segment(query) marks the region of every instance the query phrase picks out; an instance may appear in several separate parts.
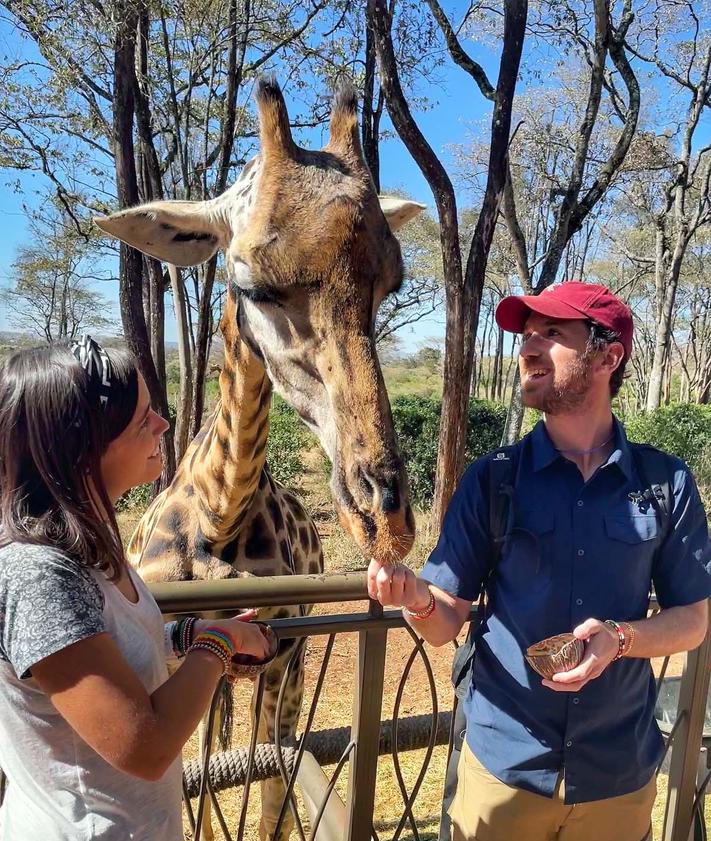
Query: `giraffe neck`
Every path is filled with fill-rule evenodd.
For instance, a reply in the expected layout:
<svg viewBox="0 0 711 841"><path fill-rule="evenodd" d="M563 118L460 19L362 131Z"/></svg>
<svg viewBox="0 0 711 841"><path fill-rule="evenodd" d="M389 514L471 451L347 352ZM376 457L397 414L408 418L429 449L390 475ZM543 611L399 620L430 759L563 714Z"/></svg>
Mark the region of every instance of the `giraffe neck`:
<svg viewBox="0 0 711 841"><path fill-rule="evenodd" d="M222 326L224 345L224 365L219 379L220 395L219 402L205 429L194 443L194 450L185 457L196 499L200 529L207 540L214 543L232 537L237 531L258 489L262 470L265 466L268 417L271 401L271 383L261 361L241 338L237 325L237 300L231 292L227 294Z"/></svg>

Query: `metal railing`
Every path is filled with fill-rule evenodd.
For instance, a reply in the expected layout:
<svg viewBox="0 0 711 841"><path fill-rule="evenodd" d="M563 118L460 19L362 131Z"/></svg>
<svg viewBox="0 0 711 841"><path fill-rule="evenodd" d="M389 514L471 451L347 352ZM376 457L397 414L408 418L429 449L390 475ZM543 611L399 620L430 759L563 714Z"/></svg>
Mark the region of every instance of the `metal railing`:
<svg viewBox="0 0 711 841"><path fill-rule="evenodd" d="M280 778L285 797L280 806L276 836L290 815L301 840L337 837L339 841L380 841L373 825L378 758L385 752L391 753L403 803L391 841L398 841L408 826L415 841L420 837L413 808L435 746L451 739L451 713L440 713L432 669L426 649L398 611L383 611L379 605L369 600L367 612L323 615L274 620L269 623L280 640L326 635L328 640L310 708L302 710L303 730L297 742L283 745L277 734L275 747L258 747L255 728L248 748L230 754L221 764L208 751L186 792L199 793L196 817L188 806L194 838L198 839L208 797L215 809L224 837L230 841L243 841L251 783L266 776ZM710 780L707 774L699 786L697 778L711 662L711 639L708 635L701 647L687 655L681 682L676 722L668 738L669 774L661 841L688 841L696 817L695 841L705 841L702 813L704 791ZM315 604L367 600L365 573L336 575L300 576L157 584L150 587L164 613L204 612L252 607ZM358 636L358 666L354 677L352 718L349 727L314 734L312 725L336 635L356 631ZM412 637L412 651L397 689L392 721L381 723L381 713L386 674L384 661L389 632L403 627ZM293 794L307 753L336 768L331 777L323 779L320 802L312 804L307 834ZM399 714L404 685L415 659L420 658L427 674L431 703L428 715L402 720ZM317 835L325 813L334 801L334 787L347 762L349 766L346 801L338 819L344 824L340 835ZM240 820L235 830L226 825L216 792L231 785L242 788ZM408 792L401 769L400 751L412 747L426 748L423 763L412 788ZM264 694L264 674L255 689L257 715ZM217 779L218 766L225 763L233 769ZM272 769L259 767L260 751ZM658 683L658 689L667 666L665 662ZM276 719L281 715L281 706L277 704Z"/></svg>

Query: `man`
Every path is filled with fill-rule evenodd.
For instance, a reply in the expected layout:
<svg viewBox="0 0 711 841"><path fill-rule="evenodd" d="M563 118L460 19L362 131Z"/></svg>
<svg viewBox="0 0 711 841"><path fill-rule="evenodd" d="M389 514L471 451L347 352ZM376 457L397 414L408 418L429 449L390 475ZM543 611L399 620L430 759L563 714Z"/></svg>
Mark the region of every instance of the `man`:
<svg viewBox="0 0 711 841"><path fill-rule="evenodd" d="M682 461L667 455L671 491L668 524L663 530L643 491L649 486L639 472L638 448L630 443L610 408L632 348L632 317L627 307L605 287L569 281L535 296L506 297L496 310L497 323L505 330L523 334L519 360L524 404L544 412L543 420L517 446L514 524L488 584L488 614L477 635L472 684L464 703L467 726L459 767L457 792L450 809L454 841L641 841L648 835L655 792L655 770L662 754L662 739L654 718L654 684L649 659L693 649L703 641L708 626L707 599L711 593L711 558L705 514L693 478ZM432 645L446 644L457 636L491 569L492 548L487 480L490 456L477 460L465 473L447 511L440 539L419 577L404 566L369 565L369 594L384 604L402 606L408 622ZM525 663L526 647L553 634L572 631L584 644L584 657L576 668L543 680ZM646 619L652 584L662 611Z"/></svg>

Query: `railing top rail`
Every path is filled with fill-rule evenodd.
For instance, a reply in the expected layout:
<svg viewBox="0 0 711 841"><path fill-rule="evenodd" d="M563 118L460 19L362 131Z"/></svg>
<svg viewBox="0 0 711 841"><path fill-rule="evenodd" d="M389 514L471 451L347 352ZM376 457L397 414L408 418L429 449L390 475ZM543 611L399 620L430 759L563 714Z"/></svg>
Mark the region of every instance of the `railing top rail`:
<svg viewBox="0 0 711 841"><path fill-rule="evenodd" d="M163 613L183 613L195 610L222 610L279 605L290 605L368 600L366 572L336 574L248 577L199 581L151 583L149 587Z"/></svg>
<svg viewBox="0 0 711 841"><path fill-rule="evenodd" d="M284 576L254 576L215 580L151 583L150 588L163 613L185 613L193 611L230 610L254 607L368 600L366 571L352 573ZM652 595L650 609L657 608L656 596Z"/></svg>

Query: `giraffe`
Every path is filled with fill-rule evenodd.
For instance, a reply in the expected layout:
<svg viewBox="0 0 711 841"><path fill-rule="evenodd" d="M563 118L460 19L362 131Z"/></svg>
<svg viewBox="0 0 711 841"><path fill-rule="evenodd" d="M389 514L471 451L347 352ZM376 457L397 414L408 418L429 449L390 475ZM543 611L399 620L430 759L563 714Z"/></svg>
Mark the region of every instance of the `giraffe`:
<svg viewBox="0 0 711 841"><path fill-rule="evenodd" d="M220 327L225 347L218 406L187 450L169 487L153 500L128 545L127 556L146 582L322 572L323 553L316 527L297 498L274 481L264 461L272 387L277 390L318 437L333 466L330 487L340 520L366 556L396 562L409 551L415 535L405 472L396 445L390 408L374 344L373 324L380 302L402 284L403 268L399 245L392 233L420 212L423 206L407 200L377 196L359 144L356 97L351 87L341 87L333 100L328 144L320 151L303 150L294 143L282 94L274 80L261 80L256 93L261 153L246 165L236 183L221 196L205 202L158 201L95 220L102 230L154 257L178 266L198 265L223 248L229 283ZM258 740L274 742L275 710L281 679L297 642L286 640L267 675ZM295 736L303 689L303 646L286 688L281 727L282 740ZM284 790L280 779L262 783L261 840L276 841L275 827ZM260 611L260 618L298 616L300 608L286 607ZM278 834L278 841L288 838L292 823L287 819Z"/></svg>

